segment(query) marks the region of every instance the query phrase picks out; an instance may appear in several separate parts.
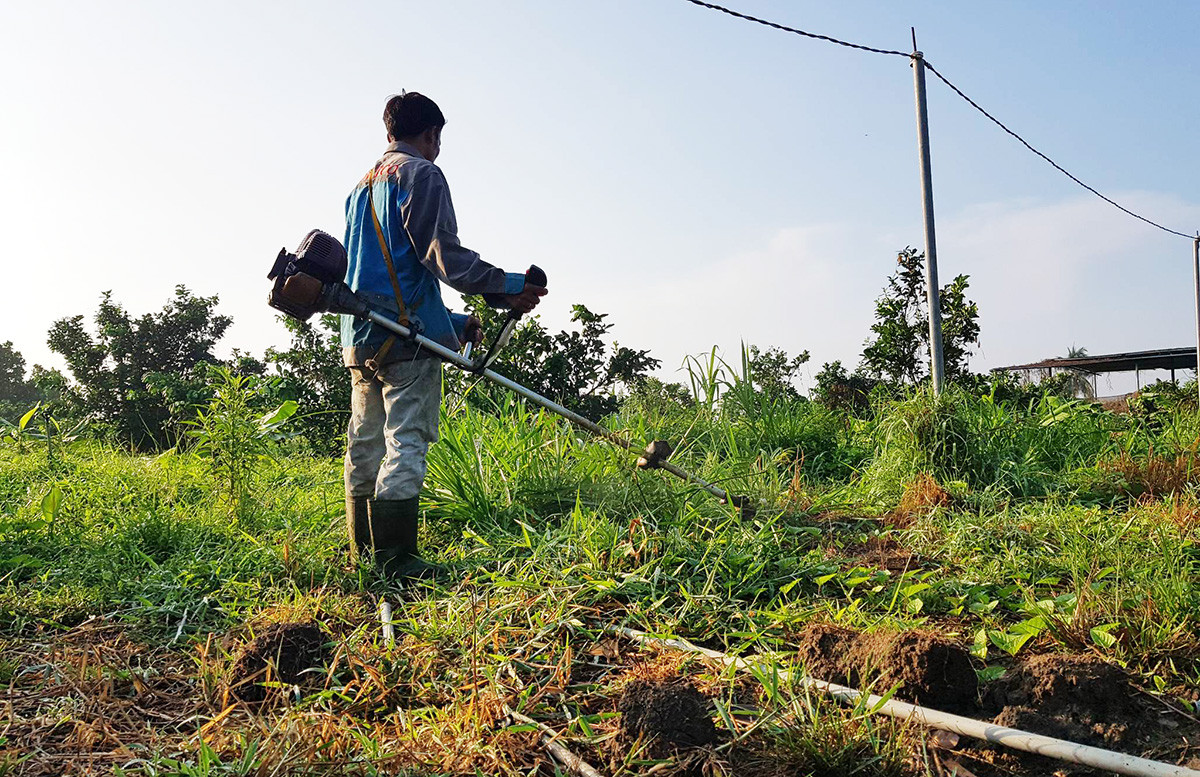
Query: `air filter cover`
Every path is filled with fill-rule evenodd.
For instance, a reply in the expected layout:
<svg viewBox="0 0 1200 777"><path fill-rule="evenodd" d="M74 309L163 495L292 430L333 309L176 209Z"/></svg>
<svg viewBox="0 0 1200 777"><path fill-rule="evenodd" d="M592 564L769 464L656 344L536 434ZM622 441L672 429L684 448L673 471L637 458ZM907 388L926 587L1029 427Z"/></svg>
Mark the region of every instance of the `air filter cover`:
<svg viewBox="0 0 1200 777"><path fill-rule="evenodd" d="M315 229L307 234L296 251L296 270L313 276L326 283L334 283L344 280L347 269L347 254L341 243L335 238L323 231Z"/></svg>

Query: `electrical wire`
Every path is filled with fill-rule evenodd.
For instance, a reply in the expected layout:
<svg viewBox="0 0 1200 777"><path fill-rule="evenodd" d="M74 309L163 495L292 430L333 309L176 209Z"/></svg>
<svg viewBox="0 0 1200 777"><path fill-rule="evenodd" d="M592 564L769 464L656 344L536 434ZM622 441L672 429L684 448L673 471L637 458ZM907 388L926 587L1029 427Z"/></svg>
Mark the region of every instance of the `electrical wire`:
<svg viewBox="0 0 1200 777"><path fill-rule="evenodd" d="M1123 206L1078 178L1048 156L1040 151L973 100L936 69L928 60L922 57L925 67L956 94L992 122L1034 154L1042 159L1078 185L1126 214L1167 233L1193 240L1200 238L1164 226ZM786 26L760 18L741 13L726 7L700 0L684 0L691 4L775 29L867 52L905 57L911 59L917 58L914 53L874 48Z"/></svg>
<svg viewBox="0 0 1200 777"><path fill-rule="evenodd" d="M1028 149L1078 185L1125 213L1165 232L1192 240L1194 236L1168 228L1145 217L1123 206L1081 180L1031 144L983 108L944 76L931 64L925 59L925 67L956 94L992 122Z"/></svg>
<svg viewBox="0 0 1200 777"><path fill-rule="evenodd" d="M729 15L744 20L749 21L779 30L810 38L833 43L841 46L873 53L906 57L911 57L909 53L900 51L881 49L853 43L828 36L809 32L790 27L735 11L729 8L700 0L685 0L695 5Z"/></svg>

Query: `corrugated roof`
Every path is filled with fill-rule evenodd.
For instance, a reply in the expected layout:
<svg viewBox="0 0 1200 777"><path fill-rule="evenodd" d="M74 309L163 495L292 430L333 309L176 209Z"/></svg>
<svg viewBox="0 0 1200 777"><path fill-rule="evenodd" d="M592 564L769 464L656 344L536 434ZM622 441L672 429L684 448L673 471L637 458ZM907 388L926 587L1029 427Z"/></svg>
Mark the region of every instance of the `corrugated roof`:
<svg viewBox="0 0 1200 777"><path fill-rule="evenodd" d="M1090 355L1078 358L1051 358L1038 362L994 368L993 371L1013 371L1043 369L1073 369L1098 373L1161 369L1197 369L1197 348L1193 347L1150 350L1101 355Z"/></svg>

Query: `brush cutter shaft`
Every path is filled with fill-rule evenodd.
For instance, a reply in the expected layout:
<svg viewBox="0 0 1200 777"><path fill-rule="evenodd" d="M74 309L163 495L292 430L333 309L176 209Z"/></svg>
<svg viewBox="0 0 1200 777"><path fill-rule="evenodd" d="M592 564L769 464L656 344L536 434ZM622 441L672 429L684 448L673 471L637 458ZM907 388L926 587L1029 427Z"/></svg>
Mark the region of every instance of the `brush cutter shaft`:
<svg viewBox="0 0 1200 777"><path fill-rule="evenodd" d="M627 450L640 454L638 450L629 442L573 411L490 369L483 369L479 374L542 407L568 420L598 437ZM452 350L419 334L414 334L407 328L374 311L366 311L364 317L376 324L404 338L413 340L423 348L431 351L445 361L467 372L477 372L477 367L471 360ZM666 461L658 463L659 468L700 487L722 500L729 501L729 496L726 491Z"/></svg>

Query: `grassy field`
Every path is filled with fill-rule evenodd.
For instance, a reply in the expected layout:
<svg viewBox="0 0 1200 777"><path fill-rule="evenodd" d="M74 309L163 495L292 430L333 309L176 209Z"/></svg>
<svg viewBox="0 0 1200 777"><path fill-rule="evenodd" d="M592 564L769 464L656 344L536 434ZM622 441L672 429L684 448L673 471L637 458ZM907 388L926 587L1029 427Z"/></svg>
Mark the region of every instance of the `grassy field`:
<svg viewBox="0 0 1200 777"><path fill-rule="evenodd" d="M638 395L608 425L637 442L664 438L677 446L674 461L761 503L745 514L661 473L635 470L629 457L513 400L484 411L450 400L425 485L423 539L429 555L451 570L441 583L398 590L347 561L339 461L307 455L294 443L243 442L138 457L86 440L54 448L15 438L0 445L0 676L6 687L0 775L563 774L539 742L539 728L509 717L510 710L550 727L567 747L604 774L1045 774L1064 767L1009 755L831 702L782 678L774 668L842 673L823 677L938 706L950 697L889 663L901 637L965 656L977 684L958 700L963 711L1174 763L1189 762L1200 708L1199 420L1194 406L1115 416L1082 402L1045 397L1004 402L954 391L881 402L861 418L810 403L767 399L732 382L722 401L699 389L696 403ZM644 649L605 630L614 625L685 637L707 647L762 659L754 671L737 672L683 653ZM303 647L304 673L286 678L283 656L250 700L233 679L280 633ZM1073 678L1051 700L1025 681L1053 661L1051 676ZM382 637L378 607L385 598L395 610L395 639ZM1083 709L1078 691L1114 694L1104 709Z"/></svg>

